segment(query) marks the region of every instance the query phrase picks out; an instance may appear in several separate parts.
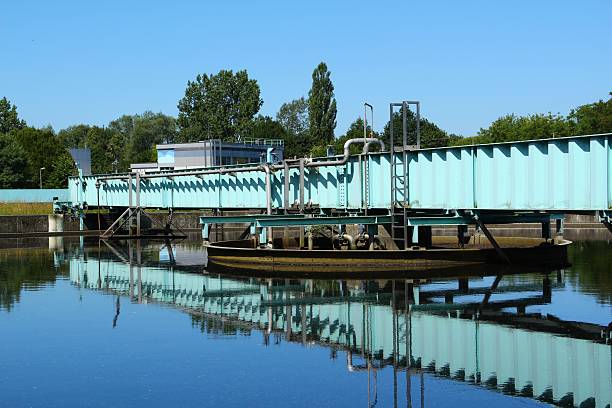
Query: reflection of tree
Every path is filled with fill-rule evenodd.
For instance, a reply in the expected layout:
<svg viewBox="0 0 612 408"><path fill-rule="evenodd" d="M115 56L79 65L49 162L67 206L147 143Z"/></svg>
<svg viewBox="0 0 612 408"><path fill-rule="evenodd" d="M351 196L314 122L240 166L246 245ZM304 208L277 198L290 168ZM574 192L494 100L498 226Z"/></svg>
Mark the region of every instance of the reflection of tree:
<svg viewBox="0 0 612 408"><path fill-rule="evenodd" d="M58 272L64 272L68 266L61 267L59 271L54 268L53 254L47 249L21 249L6 249L0 250L0 309L5 309L10 310L15 302L19 302L20 298L20 293L22 289L35 290L49 283L54 283Z"/></svg>
<svg viewBox="0 0 612 408"><path fill-rule="evenodd" d="M569 248L569 259L573 266L566 271L566 280L583 292L593 293L601 303L612 303L612 243L601 241L586 241L573 243Z"/></svg>

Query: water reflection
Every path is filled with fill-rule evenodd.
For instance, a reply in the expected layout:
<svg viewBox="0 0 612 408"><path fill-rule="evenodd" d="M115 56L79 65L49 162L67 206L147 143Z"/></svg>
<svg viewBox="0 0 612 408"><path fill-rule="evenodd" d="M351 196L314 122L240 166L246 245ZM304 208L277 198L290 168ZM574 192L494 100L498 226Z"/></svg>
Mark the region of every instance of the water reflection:
<svg viewBox="0 0 612 408"><path fill-rule="evenodd" d="M77 257L69 260L71 281L80 286L128 296L134 301L161 303L181 308L191 315L193 323L204 332L227 336L251 330L262 330L266 344L277 344L283 341L325 345L331 348L334 358L342 350L346 355L346 364L348 372L368 372L369 404L375 404L377 397L377 372L384 367L392 366L394 377L394 402L398 401L397 389L398 373L403 371L407 389L412 389L411 381L417 381L424 402L425 390L422 373L427 372L499 391L509 395L529 397L564 405L597 403L601 407L610 401L610 356L609 335L605 327L594 324L567 321L555 317L526 312L528 307L551 303L553 290L564 286L564 274L560 272L551 276L538 274L522 278L520 283L500 275L491 280L462 278L458 280L437 282L413 280L327 281L321 280L253 279L181 272L174 258L175 252L166 244L160 251L169 265L152 265L150 260L143 262L141 252L128 247L128 256L111 259Z"/></svg>
<svg viewBox="0 0 612 408"><path fill-rule="evenodd" d="M115 296L114 308L109 313L109 325L115 328L121 325L121 302L154 303L179 309L190 315L193 327L213 336L233 336L261 332L267 346L287 342L329 347L331 358L343 361L349 374L367 376L368 404L375 407L381 393L392 392L394 405L427 406L428 397L436 390L428 387L427 377L432 375L515 396L527 397L566 406L606 406L612 399L612 359L609 328L598 323L602 318L586 321L572 321L552 313L542 314L537 308L554 305L555 296L567 289L576 290L585 284L588 293L595 293L599 302L607 305L602 317L609 319L610 291L604 282L610 275L602 276L581 260L580 246L575 255L579 261L576 269L512 276L470 277L468 272L456 279L349 280L275 279L234 277L201 273L202 252L199 248L185 245L177 247L168 242L160 245L143 245L139 242L111 246L98 242L85 246L65 244L64 249L51 251L35 250L16 256L0 252L0 298L3 309L10 309L19 299L20 291L52 283L57 275L67 274L75 286ZM392 370L393 389L379 389L379 377L384 370ZM603 261L593 265L609 270L610 264ZM588 246L583 251L596 251L602 248Z"/></svg>

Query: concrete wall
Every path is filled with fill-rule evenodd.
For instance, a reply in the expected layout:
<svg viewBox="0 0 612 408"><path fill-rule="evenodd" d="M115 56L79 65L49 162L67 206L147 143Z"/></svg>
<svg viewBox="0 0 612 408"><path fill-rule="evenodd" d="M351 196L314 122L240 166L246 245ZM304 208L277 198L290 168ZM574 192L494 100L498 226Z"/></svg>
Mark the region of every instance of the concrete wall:
<svg viewBox="0 0 612 408"><path fill-rule="evenodd" d="M58 217L54 215L19 215L17 216L0 216L0 235L5 234L45 233L49 231L49 217ZM79 231L79 220L65 215L64 214L63 227L63 231ZM55 223L54 227L57 231L57 220L54 219Z"/></svg>

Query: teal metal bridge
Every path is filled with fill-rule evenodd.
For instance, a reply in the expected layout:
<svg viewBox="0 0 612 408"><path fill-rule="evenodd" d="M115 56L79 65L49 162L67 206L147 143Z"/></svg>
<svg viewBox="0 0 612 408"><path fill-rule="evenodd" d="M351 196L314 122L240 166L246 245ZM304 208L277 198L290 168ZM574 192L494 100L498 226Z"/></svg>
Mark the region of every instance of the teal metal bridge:
<svg viewBox="0 0 612 408"><path fill-rule="evenodd" d="M72 208L101 207L125 210L119 218L137 218L137 235L140 236L140 215L143 209L211 209L218 214L228 210L259 210L267 216L305 214L328 219L309 223L297 218L284 217L274 222L259 216L226 219L202 217L204 238L211 223L248 222L264 241L273 226L303 226L325 223L331 225L366 224L353 216L386 215L367 227L372 232L378 224L386 224L392 238L399 247L407 248L413 243L422 243L418 232L424 229L426 238L433 225L457 225L459 237L466 232L469 224L476 224L498 248L485 224L529 222L542 224L542 237L551 238L551 223L555 223L558 233L562 230L562 213L594 213L612 232L612 134L604 134L492 144L426 149L416 149L406 144L406 129L400 147L392 143L387 152L383 143L374 138L351 139L345 146L344 155L324 158L287 159L280 164L267 163L160 172L81 176L68 179ZM348 155L351 143L364 143L363 154ZM369 147L379 143L382 151L370 153Z"/></svg>
<svg viewBox="0 0 612 408"><path fill-rule="evenodd" d="M506 143L400 151L370 153L350 156L344 164L339 158L304 159L273 167L270 172L270 204L273 210L316 208L324 212L332 211L361 212L402 207L412 210L550 211L567 212L594 211L607 212L612 209L612 135L604 134ZM267 209L266 172L263 166L242 165L207 169L149 173L144 175L116 174L69 178L70 201L75 204L86 204L90 207L130 207L130 191L139 192L132 205L147 208L202 209Z"/></svg>

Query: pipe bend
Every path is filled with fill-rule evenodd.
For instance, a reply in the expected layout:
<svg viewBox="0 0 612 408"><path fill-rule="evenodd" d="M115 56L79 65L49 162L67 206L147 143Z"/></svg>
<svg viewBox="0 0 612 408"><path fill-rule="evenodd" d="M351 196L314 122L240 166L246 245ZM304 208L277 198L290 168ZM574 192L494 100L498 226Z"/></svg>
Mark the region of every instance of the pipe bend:
<svg viewBox="0 0 612 408"><path fill-rule="evenodd" d="M372 144L379 144L381 152L385 150L385 145L383 141L379 139L375 139L375 140L365 143L362 153L365 154L369 153L369 149Z"/></svg>
<svg viewBox="0 0 612 408"><path fill-rule="evenodd" d="M344 165L348 160L350 156L350 146L355 143L365 143L366 145L369 143L379 143L384 151L384 142L376 138L354 138L346 141L343 148L343 155L341 159L335 160L331 160L316 162L310 161L306 163L306 167L314 167L331 166Z"/></svg>

